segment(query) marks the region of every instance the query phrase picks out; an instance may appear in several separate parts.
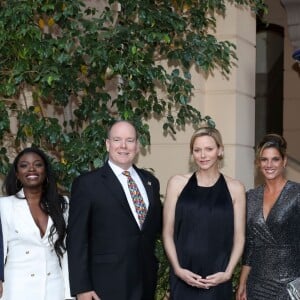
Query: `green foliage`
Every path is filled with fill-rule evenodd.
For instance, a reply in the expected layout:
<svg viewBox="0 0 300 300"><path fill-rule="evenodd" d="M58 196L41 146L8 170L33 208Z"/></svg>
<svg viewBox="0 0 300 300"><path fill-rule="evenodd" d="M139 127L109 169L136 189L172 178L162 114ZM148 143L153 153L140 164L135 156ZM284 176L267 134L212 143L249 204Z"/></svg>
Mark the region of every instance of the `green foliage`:
<svg viewBox="0 0 300 300"><path fill-rule="evenodd" d="M158 280L157 285L156 296L155 300L164 300L168 299L169 285L169 265L163 246L162 240L160 238L158 241L157 239L156 250L156 256L158 257L159 261Z"/></svg>
<svg viewBox="0 0 300 300"><path fill-rule="evenodd" d="M240 261L237 265L234 272L232 279L233 289L234 293L235 293L238 287L240 275L242 266L242 262ZM235 300L235 297L234 298Z"/></svg>
<svg viewBox="0 0 300 300"><path fill-rule="evenodd" d="M198 69L210 74L215 68L226 76L230 71L232 61L236 59L234 52L235 46L227 41L218 41L213 34L216 23L215 14L226 14L226 2L241 5L249 6L255 11L265 11L263 0L205 0L161 0L157 1L141 0L121 0L118 4L111 0L99 11L78 0L25 0L0 1L0 137L3 147L0 151L0 173L5 174L8 166L7 149L18 149L29 144L38 145L51 154L60 185L68 190L74 177L84 171L101 166L105 157L105 138L107 128L112 121L119 118L134 121L140 134L140 141L143 146L150 144L150 134L147 121L151 118L163 119L163 131L174 134L188 123L197 126L204 121L214 126L210 117L202 117L199 111L189 104L193 89L191 82L190 68L195 64ZM109 91L108 86L113 86L113 92ZM17 124L17 126L11 126L10 121Z"/></svg>

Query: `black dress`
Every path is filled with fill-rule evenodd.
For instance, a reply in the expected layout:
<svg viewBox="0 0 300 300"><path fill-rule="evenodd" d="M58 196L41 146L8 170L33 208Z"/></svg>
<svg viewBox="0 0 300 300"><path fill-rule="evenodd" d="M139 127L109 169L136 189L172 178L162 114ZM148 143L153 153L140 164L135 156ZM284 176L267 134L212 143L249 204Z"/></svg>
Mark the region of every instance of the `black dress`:
<svg viewBox="0 0 300 300"><path fill-rule="evenodd" d="M251 267L247 283L247 300L287 300L289 297L286 288L287 283L300 276L300 184L294 182L288 181L284 187L280 195L271 209L265 221L263 214L263 202L264 186L260 186L247 192L247 235L243 264Z"/></svg>
<svg viewBox="0 0 300 300"><path fill-rule="evenodd" d="M234 225L232 200L225 180L222 173L217 181L212 187L204 187L198 186L195 172L191 177L178 198L175 214L175 220L174 241L180 266L198 274L203 277L219 272L225 271L228 264L232 249L233 243L233 239ZM207 290L190 286L176 276L171 269L171 300L232 300L232 283L229 281Z"/></svg>

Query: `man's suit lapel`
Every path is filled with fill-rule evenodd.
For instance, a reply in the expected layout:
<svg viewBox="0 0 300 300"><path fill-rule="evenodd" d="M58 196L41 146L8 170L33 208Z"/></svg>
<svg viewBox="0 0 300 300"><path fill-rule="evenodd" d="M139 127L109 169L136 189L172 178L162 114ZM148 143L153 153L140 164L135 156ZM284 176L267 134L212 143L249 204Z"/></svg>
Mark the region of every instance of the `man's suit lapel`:
<svg viewBox="0 0 300 300"><path fill-rule="evenodd" d="M123 209L125 209L134 222L136 223L136 221L129 206L126 196L126 195L121 184L118 179L115 175L110 167L109 167L108 163L106 163L103 168L102 179L103 180L105 185L109 190L110 192Z"/></svg>

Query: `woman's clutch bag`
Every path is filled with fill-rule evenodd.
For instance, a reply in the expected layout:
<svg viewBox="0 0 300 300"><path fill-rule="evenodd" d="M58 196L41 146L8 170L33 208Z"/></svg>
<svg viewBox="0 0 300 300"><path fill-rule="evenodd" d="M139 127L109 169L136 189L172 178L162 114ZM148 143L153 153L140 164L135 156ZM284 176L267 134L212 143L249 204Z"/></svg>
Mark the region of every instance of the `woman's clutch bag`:
<svg viewBox="0 0 300 300"><path fill-rule="evenodd" d="M300 300L300 277L299 277L294 280L288 283L287 286L287 290L289 294L291 300Z"/></svg>

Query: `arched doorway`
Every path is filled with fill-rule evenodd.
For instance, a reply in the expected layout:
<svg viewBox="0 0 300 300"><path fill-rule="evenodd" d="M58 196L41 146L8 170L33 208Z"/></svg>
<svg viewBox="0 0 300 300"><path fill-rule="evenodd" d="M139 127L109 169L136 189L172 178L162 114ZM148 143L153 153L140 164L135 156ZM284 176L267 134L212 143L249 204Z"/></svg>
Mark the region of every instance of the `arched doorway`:
<svg viewBox="0 0 300 300"><path fill-rule="evenodd" d="M284 44L284 31L282 27L274 24L263 24L258 21L257 32L256 65L256 92L255 115L255 145L267 133L274 132L279 134L283 134L283 92Z"/></svg>

